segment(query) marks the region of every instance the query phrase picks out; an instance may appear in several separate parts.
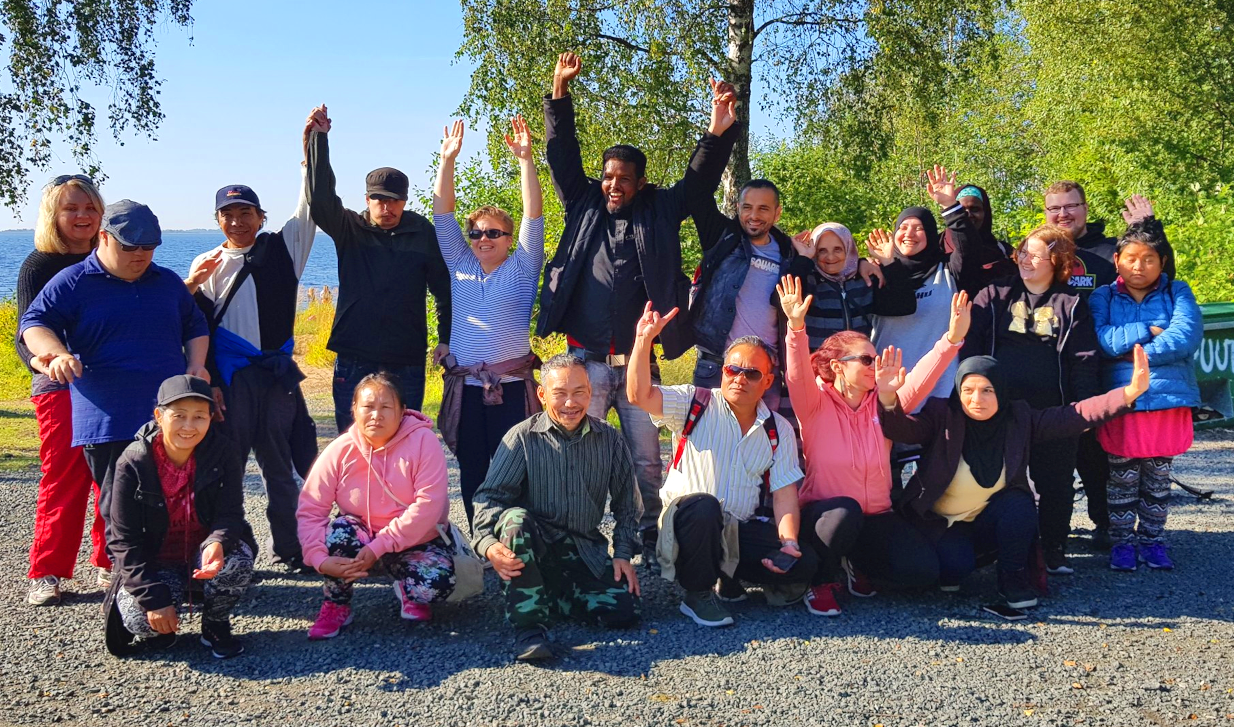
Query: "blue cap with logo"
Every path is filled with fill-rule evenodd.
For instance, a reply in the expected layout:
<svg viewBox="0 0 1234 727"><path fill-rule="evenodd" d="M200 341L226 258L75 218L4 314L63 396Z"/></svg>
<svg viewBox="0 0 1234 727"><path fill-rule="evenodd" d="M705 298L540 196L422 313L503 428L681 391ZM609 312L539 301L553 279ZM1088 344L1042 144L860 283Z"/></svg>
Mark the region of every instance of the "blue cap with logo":
<svg viewBox="0 0 1234 727"><path fill-rule="evenodd" d="M216 194L216 212L230 205L238 204L249 205L262 211L258 196L251 188L245 185L231 185L220 188Z"/></svg>
<svg viewBox="0 0 1234 727"><path fill-rule="evenodd" d="M161 230L158 219L146 205L125 199L106 206L103 213L102 229L123 244L148 246L161 244Z"/></svg>

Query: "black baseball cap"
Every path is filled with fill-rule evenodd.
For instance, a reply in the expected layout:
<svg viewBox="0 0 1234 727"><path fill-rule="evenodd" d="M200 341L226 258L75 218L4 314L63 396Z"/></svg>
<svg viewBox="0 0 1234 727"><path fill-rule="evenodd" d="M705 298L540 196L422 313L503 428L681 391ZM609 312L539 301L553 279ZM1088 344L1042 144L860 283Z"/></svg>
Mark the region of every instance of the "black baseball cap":
<svg viewBox="0 0 1234 727"><path fill-rule="evenodd" d="M161 229L157 218L147 205L125 199L106 206L103 212L102 229L122 243L129 245L161 245Z"/></svg>
<svg viewBox="0 0 1234 727"><path fill-rule="evenodd" d="M162 382L157 393L157 406L164 407L185 398L200 398L209 402L212 410L214 406L214 399L210 385L202 378L185 374L173 376Z"/></svg>
<svg viewBox="0 0 1234 727"><path fill-rule="evenodd" d="M218 190L216 194L216 212L227 206L235 204L243 204L252 206L263 212L257 195L251 188L245 185L229 185Z"/></svg>
<svg viewBox="0 0 1234 727"><path fill-rule="evenodd" d="M406 201L408 199L409 183L408 177L400 171L391 167L383 167L371 171L366 178L366 197L382 197Z"/></svg>

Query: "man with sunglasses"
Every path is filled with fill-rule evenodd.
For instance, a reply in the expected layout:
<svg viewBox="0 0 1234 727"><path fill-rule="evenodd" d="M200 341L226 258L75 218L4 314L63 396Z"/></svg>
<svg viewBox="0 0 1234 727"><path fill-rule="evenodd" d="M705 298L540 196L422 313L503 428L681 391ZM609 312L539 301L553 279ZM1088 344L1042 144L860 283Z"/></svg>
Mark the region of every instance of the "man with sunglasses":
<svg viewBox="0 0 1234 727"><path fill-rule="evenodd" d="M663 578L677 580L687 592L679 610L701 626L716 627L734 623L721 601L737 601L746 598L738 579L773 587L791 587L803 595L819 565L814 549L798 546L800 518L797 489L804 476L798 462L796 440L791 424L764 404L763 395L775 382L775 364L768 346L754 335L732 341L724 355L719 388L707 389L690 385L655 386L648 361L653 340L678 313L676 308L661 317L648 302L639 321L627 377L628 399L651 416L653 422L680 435L676 454L660 494L664 504L657 547Z"/></svg>
<svg viewBox="0 0 1234 727"><path fill-rule="evenodd" d="M338 261L339 295L327 348L337 354L334 371L333 394L338 431L344 432L352 423L351 403L355 387L363 377L381 370L394 375L400 381L405 406L419 411L423 404L428 343L426 297L430 291L436 302L439 344L433 352L433 363L439 363L449 352L451 321L450 276L438 246L432 222L405 208L409 189L408 176L393 167L380 167L366 175L364 212L359 213L346 209L336 191L336 180L331 166L328 133L331 123L324 105L314 111L320 122L310 133L307 160L310 208L313 222L334 241Z"/></svg>
<svg viewBox="0 0 1234 727"><path fill-rule="evenodd" d="M101 491L100 511L106 519L115 463L141 426L150 420L159 386L167 378L185 373L208 379L205 363L209 342L207 322L177 273L152 263L154 251L161 243L161 232L157 218L146 205L123 199L104 208L98 247L86 259L59 272L36 297L20 320L19 334L53 380L71 385L73 446L83 446L87 463Z"/></svg>

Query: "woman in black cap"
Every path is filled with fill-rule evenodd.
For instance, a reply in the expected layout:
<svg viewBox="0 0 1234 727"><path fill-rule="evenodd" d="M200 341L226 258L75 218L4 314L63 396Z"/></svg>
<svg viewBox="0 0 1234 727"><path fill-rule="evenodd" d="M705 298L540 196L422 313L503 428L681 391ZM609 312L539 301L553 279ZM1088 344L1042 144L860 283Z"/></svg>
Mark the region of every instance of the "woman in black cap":
<svg viewBox="0 0 1234 727"><path fill-rule="evenodd" d="M1034 442L1073 437L1132 408L1136 399L1148 388L1149 371L1146 353L1137 345L1132 383L1077 403L1037 411L1021 400L1012 401L1005 399L1005 381L997 361L991 356L975 356L962 362L954 379L954 393L948 398L931 398L917 415L905 414L892 387L880 388L883 432L892 441L926 445L919 469L909 483L901 505L906 517L920 527L935 544L940 564L940 586L945 590L957 590L961 581L976 568L978 554L993 551L997 558L999 591L1010 608L1025 608L1037 605L1037 594L1028 577L1028 560L1038 528L1033 492L1027 478L1028 451Z"/></svg>
<svg viewBox="0 0 1234 727"><path fill-rule="evenodd" d="M108 546L115 561L115 574L103 608L107 618L106 644L112 655L125 656L143 646L166 647L175 641L185 600L193 607L190 580L201 581L204 592L201 602L201 641L218 659L242 654L243 646L231 633L230 612L251 582L256 545L244 512L242 483L245 466L236 445L210 424L215 404L209 384L201 378L181 374L165 380L159 388L154 420L140 429L135 440L120 456L109 502Z"/></svg>

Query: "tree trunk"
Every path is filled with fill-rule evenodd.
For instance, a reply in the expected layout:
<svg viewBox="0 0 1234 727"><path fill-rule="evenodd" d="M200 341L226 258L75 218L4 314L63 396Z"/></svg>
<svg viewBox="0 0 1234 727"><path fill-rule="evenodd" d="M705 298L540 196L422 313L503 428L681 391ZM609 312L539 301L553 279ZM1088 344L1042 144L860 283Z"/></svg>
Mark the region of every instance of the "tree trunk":
<svg viewBox="0 0 1234 727"><path fill-rule="evenodd" d="M736 214L738 190L751 178L749 153L751 88L752 82L752 62L755 37L754 28L754 10L755 0L728 0L728 15L727 71L725 80L734 85L738 100L737 115L742 125L722 182L725 210L730 214Z"/></svg>

